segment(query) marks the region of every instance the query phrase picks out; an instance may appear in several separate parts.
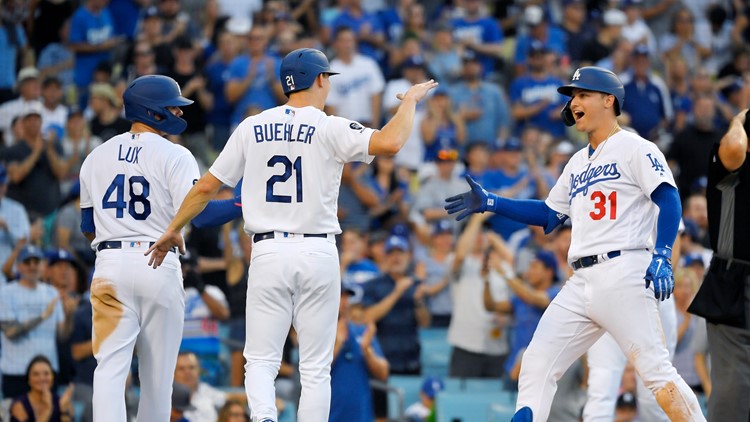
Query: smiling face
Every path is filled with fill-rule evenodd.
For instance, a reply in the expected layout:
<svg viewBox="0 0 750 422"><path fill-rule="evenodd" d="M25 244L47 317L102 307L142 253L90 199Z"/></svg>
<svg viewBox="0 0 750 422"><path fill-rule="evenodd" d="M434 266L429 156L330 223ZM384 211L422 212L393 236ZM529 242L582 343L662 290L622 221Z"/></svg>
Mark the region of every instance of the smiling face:
<svg viewBox="0 0 750 422"><path fill-rule="evenodd" d="M582 132L590 133L598 129L599 127L607 117L614 117L614 108L615 96L599 92L580 89L577 88L572 91L571 109L575 122L576 129ZM608 125L611 123L603 123Z"/></svg>
<svg viewBox="0 0 750 422"><path fill-rule="evenodd" d="M51 389L53 381L53 373L51 368L48 363L42 361L38 361L31 366L28 377L28 383L31 390L37 392L48 391Z"/></svg>

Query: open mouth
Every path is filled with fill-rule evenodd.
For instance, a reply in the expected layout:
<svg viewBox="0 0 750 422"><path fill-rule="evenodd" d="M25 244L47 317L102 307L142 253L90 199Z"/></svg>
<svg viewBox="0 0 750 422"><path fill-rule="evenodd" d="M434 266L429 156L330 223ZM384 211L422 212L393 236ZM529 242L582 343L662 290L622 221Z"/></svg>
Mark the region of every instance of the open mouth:
<svg viewBox="0 0 750 422"><path fill-rule="evenodd" d="M585 114L584 112L580 111L576 111L572 113L576 121L580 120Z"/></svg>

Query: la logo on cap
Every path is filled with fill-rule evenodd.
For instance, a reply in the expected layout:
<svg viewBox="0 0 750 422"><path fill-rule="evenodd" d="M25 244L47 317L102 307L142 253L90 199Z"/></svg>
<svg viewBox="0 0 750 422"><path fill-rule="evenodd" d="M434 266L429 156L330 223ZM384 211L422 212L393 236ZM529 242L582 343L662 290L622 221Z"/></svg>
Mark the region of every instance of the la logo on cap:
<svg viewBox="0 0 750 422"><path fill-rule="evenodd" d="M577 69L574 74L572 78L572 81L576 81L580 79L580 69Z"/></svg>

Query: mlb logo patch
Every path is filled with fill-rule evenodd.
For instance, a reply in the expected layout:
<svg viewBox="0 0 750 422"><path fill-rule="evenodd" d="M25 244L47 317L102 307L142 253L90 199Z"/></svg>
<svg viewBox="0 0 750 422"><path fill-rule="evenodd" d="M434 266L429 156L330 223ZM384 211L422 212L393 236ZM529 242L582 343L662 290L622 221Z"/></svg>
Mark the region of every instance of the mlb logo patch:
<svg viewBox="0 0 750 422"><path fill-rule="evenodd" d="M287 115L291 115L293 118L295 115L295 111L290 109L285 109L285 114Z"/></svg>

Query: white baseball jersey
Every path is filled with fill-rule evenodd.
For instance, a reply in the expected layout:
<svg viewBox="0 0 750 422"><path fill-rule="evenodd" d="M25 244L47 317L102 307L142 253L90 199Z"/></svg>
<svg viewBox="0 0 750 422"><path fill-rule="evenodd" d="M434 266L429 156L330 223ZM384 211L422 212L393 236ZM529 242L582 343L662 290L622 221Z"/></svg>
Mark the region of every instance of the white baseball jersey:
<svg viewBox="0 0 750 422"><path fill-rule="evenodd" d="M675 187L675 181L663 155L656 145L629 131L621 130L599 146L590 158L586 147L572 156L545 202L553 211L570 216L572 224L571 244L568 256L570 262L582 257L607 253L611 251L653 248L654 244L653 234L655 230L658 210L650 198L651 193L664 181Z"/></svg>
<svg viewBox="0 0 750 422"><path fill-rule="evenodd" d="M385 82L381 71L377 63L371 58L358 54L353 57L351 63L347 64L338 59L332 61L330 65L332 70L341 73L330 79L331 89L326 103L336 108L336 113L344 118L376 124L379 122L372 122L373 112L370 98L384 90Z"/></svg>
<svg viewBox="0 0 750 422"><path fill-rule="evenodd" d="M186 195L200 175L196 160L187 149L153 133L143 133L137 134L125 133L116 136L93 150L85 160L80 170L81 194L81 208L93 207L96 237L92 243L93 247L104 241L117 240L156 241L166 229L176 213Z"/></svg>
<svg viewBox="0 0 750 422"><path fill-rule="evenodd" d="M341 232L337 216L337 206L342 171L345 163L355 161L370 163L374 157L368 154L369 140L374 131L348 119L328 115L311 106L301 108L279 106L247 118L234 131L220 155L209 170L217 179L230 186L235 186L239 179L243 178L241 193L245 230L249 233L279 232L337 234Z"/></svg>

